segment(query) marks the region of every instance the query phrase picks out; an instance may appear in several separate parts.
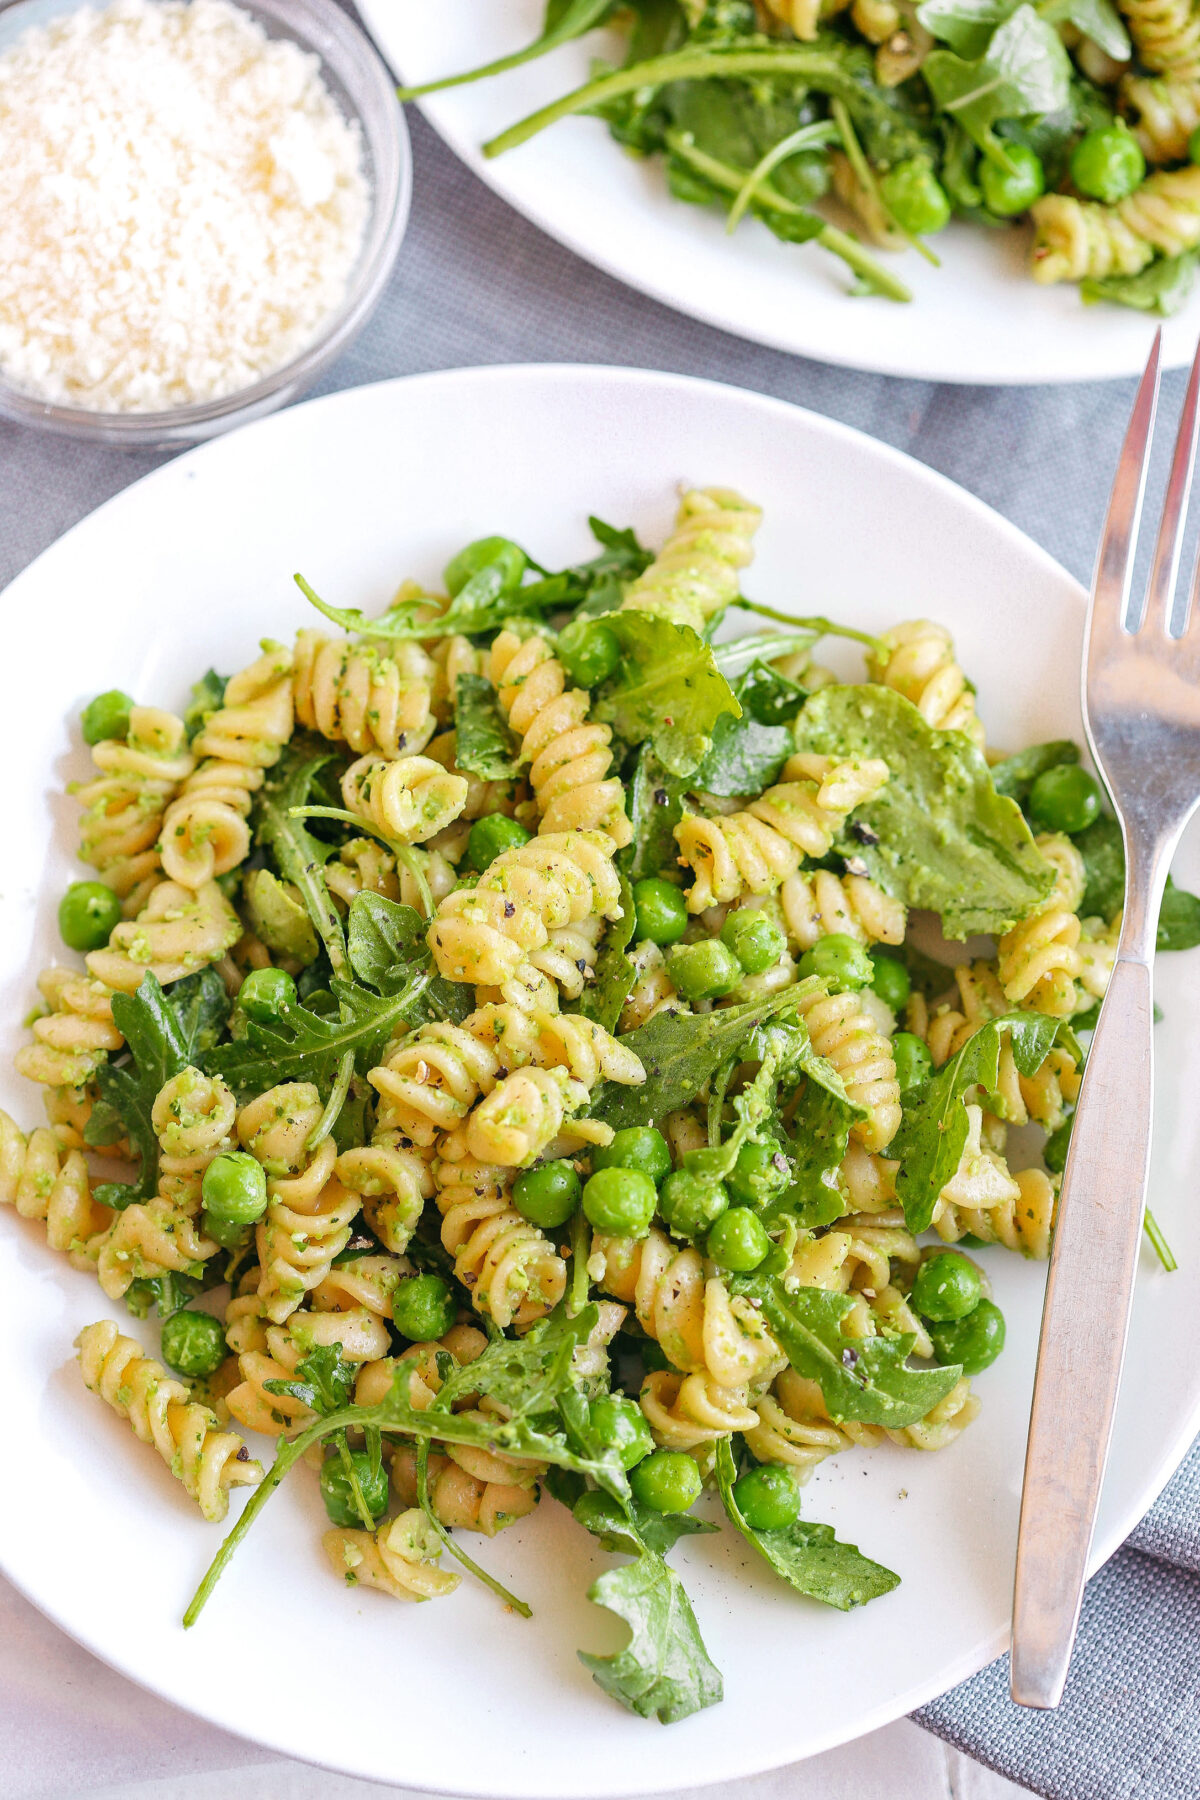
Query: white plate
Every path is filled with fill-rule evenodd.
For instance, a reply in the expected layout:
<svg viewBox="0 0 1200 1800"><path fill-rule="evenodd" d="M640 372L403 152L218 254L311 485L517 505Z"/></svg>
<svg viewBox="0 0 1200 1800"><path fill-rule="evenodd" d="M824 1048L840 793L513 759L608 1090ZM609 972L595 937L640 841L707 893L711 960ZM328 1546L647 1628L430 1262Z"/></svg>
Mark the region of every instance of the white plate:
<svg viewBox="0 0 1200 1800"><path fill-rule="evenodd" d="M1042 1271L1000 1251L986 1259L1009 1324L1010 1350L980 1381L983 1417L954 1448L930 1457L889 1447L825 1462L806 1491L805 1510L900 1572L901 1588L849 1617L795 1598L730 1535L686 1543L676 1555L728 1693L723 1705L668 1731L625 1715L592 1684L574 1650L616 1647L620 1635L583 1595L603 1557L552 1501L479 1553L536 1611L528 1623L467 1582L452 1600L418 1608L338 1585L323 1560L317 1483L302 1469L272 1501L194 1630L177 1621L217 1542L152 1452L80 1384L70 1345L83 1323L122 1311L46 1249L41 1229L6 1212L0 1222L5 1441L21 1448L0 1492L0 1552L6 1572L51 1618L112 1665L177 1704L287 1754L411 1788L519 1798L642 1793L729 1779L809 1755L883 1724L969 1674L1003 1648ZM425 375L319 399L191 453L138 482L74 529L15 582L6 595L9 681L0 726L7 782L0 948L3 1104L32 1124L37 1096L8 1072L39 967L56 954L55 899L72 877L76 809L62 787L89 767L74 720L83 699L111 685L175 706L205 667L238 668L263 634L290 635L310 618L290 579L299 568L329 600L380 610L403 575L434 579L448 554L481 533L508 532L550 565L586 554L588 511L661 541L679 480L737 485L766 508L748 591L775 604L839 615L871 628L928 611L953 626L994 742L1011 746L1079 732L1075 690L1081 611L1077 586L1015 529L937 475L852 431L770 399L676 377L607 369L518 368ZM1191 1202L1200 1116L1180 1099L1200 1089L1200 956L1174 958L1164 992L1153 1203L1182 1264L1174 1278L1145 1266L1099 1543L1109 1554L1168 1478L1200 1423L1200 1214Z"/></svg>
<svg viewBox="0 0 1200 1800"><path fill-rule="evenodd" d="M845 266L813 246L784 246L756 221L746 221L730 238L721 215L674 201L667 192L660 158L642 162L623 153L600 121L580 117L562 121L514 151L487 162L479 147L502 129L586 81L592 56L622 54L616 36L599 32L501 77L427 97L421 107L443 138L482 180L544 231L617 278L679 310L750 340L834 364L906 377L972 383L1028 383L1104 378L1141 373L1153 327L1144 316L1115 306L1083 307L1075 286L1037 287L1025 271L1027 230L993 231L957 223L932 242L943 267L931 268L914 252L880 255L914 292L912 305L848 298ZM437 0L360 0L360 9L379 46L405 81L415 84L476 66L521 47L538 35L544 0ZM1191 361L1200 321L1200 293L1163 329L1168 366Z"/></svg>

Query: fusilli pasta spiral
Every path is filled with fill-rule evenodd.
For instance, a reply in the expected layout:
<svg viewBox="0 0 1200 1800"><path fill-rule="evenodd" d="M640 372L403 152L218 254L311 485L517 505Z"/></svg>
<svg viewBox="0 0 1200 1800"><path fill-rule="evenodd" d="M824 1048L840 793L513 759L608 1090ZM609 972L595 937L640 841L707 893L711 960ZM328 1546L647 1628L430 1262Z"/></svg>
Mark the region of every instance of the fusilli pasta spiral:
<svg viewBox="0 0 1200 1800"><path fill-rule="evenodd" d="M261 1162L268 1177L268 1207L256 1230L260 1272L259 1293L265 1315L275 1323L283 1323L328 1273L333 1260L345 1246L362 1200L333 1175L338 1152L331 1138L325 1138L314 1152L307 1150L307 1140L321 1117L322 1107L317 1089L310 1083L285 1083L269 1090L239 1111L236 1128L242 1145Z"/></svg>
<svg viewBox="0 0 1200 1800"><path fill-rule="evenodd" d="M390 644L386 655L370 644L331 639L310 628L297 633L293 659L292 689L296 722L332 741L346 742L356 753L380 752L389 759L419 753L436 729L431 704L435 671L432 661L419 644L407 640Z"/></svg>
<svg viewBox="0 0 1200 1800"><path fill-rule="evenodd" d="M1122 0L1120 9L1127 23L1141 63L1154 72L1176 71L1183 75L1194 76L1200 74L1200 21L1189 0Z"/></svg>
<svg viewBox="0 0 1200 1800"><path fill-rule="evenodd" d="M868 655L868 668L871 679L895 690L915 705L926 722L938 730L959 730L981 746L983 742L983 728L975 709L974 697L955 655L951 634L942 626L926 619L902 623L881 635L887 656Z"/></svg>
<svg viewBox="0 0 1200 1800"><path fill-rule="evenodd" d="M112 990L107 984L66 966L56 966L41 972L37 985L50 1010L32 1021L33 1043L21 1047L15 1058L17 1070L28 1078L54 1088L76 1089L88 1082L108 1055L121 1049L124 1040L112 1017Z"/></svg>
<svg viewBox="0 0 1200 1800"><path fill-rule="evenodd" d="M427 1600L447 1595L459 1585L459 1575L436 1567L442 1544L420 1510L411 1508L379 1526L375 1533L338 1527L326 1531L321 1541L335 1572L351 1585L362 1584L403 1600Z"/></svg>
<svg viewBox="0 0 1200 1800"><path fill-rule="evenodd" d="M409 754L389 761L377 754L368 754L355 761L342 777L341 788L348 810L373 823L391 842L406 845L419 843L435 836L460 815L467 796L466 779L447 771L430 757Z"/></svg>
<svg viewBox="0 0 1200 1800"><path fill-rule="evenodd" d="M753 558L752 540L762 520L761 510L730 489L689 489L683 494L672 534L646 570L631 585L623 602L623 609L649 611L702 634L708 622L738 597L740 572Z"/></svg>
<svg viewBox="0 0 1200 1800"><path fill-rule="evenodd" d="M1037 838L1038 848L1054 868L1056 880L1047 899L999 939L997 973L1008 1001L1057 1017L1069 1017L1076 1008L1075 979L1082 970L1078 950L1080 924L1076 911L1084 892L1085 880L1082 856L1067 837L1057 834Z"/></svg>
<svg viewBox="0 0 1200 1800"><path fill-rule="evenodd" d="M989 1207L972 1208L947 1199L944 1189L933 1219L934 1228L944 1241L954 1243L967 1234L987 1243L999 1243L1034 1260L1046 1260L1049 1256L1058 1196L1058 1181L1042 1170L1033 1168L1017 1172L1013 1178L1015 1193Z"/></svg>
<svg viewBox="0 0 1200 1800"><path fill-rule="evenodd" d="M208 1521L217 1522L226 1515L230 1487L257 1484L264 1473L237 1434L219 1431L214 1413L193 1401L186 1387L142 1351L136 1341L122 1335L114 1321L103 1320L84 1328L75 1341L84 1384L129 1422L138 1438L154 1447Z"/></svg>
<svg viewBox="0 0 1200 1800"><path fill-rule="evenodd" d="M195 1216L197 1208L158 1195L144 1202L134 1202L115 1214L111 1223L88 1246L88 1256L94 1257L97 1276L104 1293L112 1300L123 1296L135 1280L154 1278L166 1273L197 1274L203 1262L216 1254L219 1246L202 1231Z"/></svg>
<svg viewBox="0 0 1200 1800"><path fill-rule="evenodd" d="M428 1468L430 1504L437 1519L446 1527L476 1531L491 1536L535 1510L538 1499L536 1466L522 1470L516 1462L473 1446L445 1446L445 1454L430 1454ZM412 1506L417 1500L416 1451L404 1443L395 1450L391 1463L393 1484L403 1505Z"/></svg>
<svg viewBox="0 0 1200 1800"><path fill-rule="evenodd" d="M369 1145L350 1148L339 1154L334 1170L335 1177L343 1186L361 1197L363 1214L369 1226L387 1250L398 1255L406 1251L427 1200L435 1191L428 1157L400 1142L402 1133L378 1127Z"/></svg>
<svg viewBox="0 0 1200 1800"><path fill-rule="evenodd" d="M0 1204L13 1205L21 1217L43 1221L50 1247L68 1255L75 1266L87 1269L93 1266L85 1247L88 1240L105 1227L112 1214L93 1200L87 1164L80 1150L63 1151L51 1130L39 1127L26 1137L7 1113L0 1109Z"/></svg>
<svg viewBox="0 0 1200 1800"><path fill-rule="evenodd" d="M669 1371L653 1371L646 1376L638 1401L657 1444L668 1449L688 1451L713 1443L734 1431L745 1431L757 1422L757 1415L748 1402L747 1389L721 1387L707 1373L699 1372L683 1375Z"/></svg>
<svg viewBox="0 0 1200 1800"><path fill-rule="evenodd" d="M1187 157L1189 137L1200 123L1200 77L1195 75L1152 78L1130 75L1121 80L1121 98L1137 119L1136 136L1146 158L1150 163L1169 163L1182 161Z"/></svg>
<svg viewBox="0 0 1200 1800"><path fill-rule="evenodd" d="M807 951L823 936L839 932L866 944L877 943L898 944L903 941L907 919L906 908L865 875L837 875L827 869L808 872L798 871L784 879L779 891L779 904L791 947Z"/></svg>
<svg viewBox="0 0 1200 1800"><path fill-rule="evenodd" d="M155 1100L150 1117L160 1145L159 1192L162 1197L193 1207L199 1204L204 1171L216 1157L234 1147L233 1133L237 1110L233 1093L220 1077L210 1077L190 1065L164 1085Z"/></svg>
<svg viewBox="0 0 1200 1800"><path fill-rule="evenodd" d="M161 871L158 842L165 809L195 766L182 721L173 714L153 708L132 707L125 739L103 740L91 752L98 776L71 789L85 810L80 823L80 855L121 898L125 917L135 916L145 902Z"/></svg>
<svg viewBox="0 0 1200 1800"><path fill-rule="evenodd" d="M807 1024L814 1049L835 1067L853 1104L867 1108L869 1117L855 1122L850 1132L869 1152L885 1150L900 1126L900 1094L891 1047L886 1037L876 1028L853 993L827 994L818 989L805 992L802 987L797 994L796 1008Z"/></svg>
<svg viewBox="0 0 1200 1800"><path fill-rule="evenodd" d="M455 1259L455 1275L470 1292L474 1307L502 1328L530 1323L552 1310L565 1293L567 1267L549 1239L512 1207L509 1188L513 1168L486 1164L468 1155L435 1161L436 1202L443 1216L441 1243Z"/></svg>
<svg viewBox="0 0 1200 1800"><path fill-rule="evenodd" d="M88 971L109 988L133 994L149 970L164 986L220 959L242 935L241 921L215 881L206 882L194 890L170 880L158 883L136 919L123 921L114 928L107 947L87 954Z"/></svg>
<svg viewBox="0 0 1200 1800"><path fill-rule="evenodd" d="M1111 208L1061 195L1046 195L1031 208L1036 228L1032 267L1033 278L1042 283L1136 273L1158 254L1172 258L1200 244L1200 167L1190 166L1152 173L1130 196Z"/></svg>

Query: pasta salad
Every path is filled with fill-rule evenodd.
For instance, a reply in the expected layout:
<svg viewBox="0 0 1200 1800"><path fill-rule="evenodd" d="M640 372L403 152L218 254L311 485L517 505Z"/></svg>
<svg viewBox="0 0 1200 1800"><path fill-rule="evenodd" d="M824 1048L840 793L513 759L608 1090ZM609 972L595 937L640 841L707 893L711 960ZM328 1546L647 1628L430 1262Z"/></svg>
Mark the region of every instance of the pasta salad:
<svg viewBox="0 0 1200 1800"><path fill-rule="evenodd" d="M1038 283L1078 282L1085 302L1106 301L1167 316L1184 305L1200 259L1200 22L1186 0L828 0L549 0L541 35L524 49L486 65L399 90L403 100L506 72L606 24L625 37L618 61L595 61L590 79L484 143L487 158L513 150L550 125L573 114L598 117L631 155L661 158L673 197L726 214L730 231L748 214L786 243L815 243L848 265L856 291L907 302L911 290L866 247L892 251L912 247L936 265L932 242L954 217L994 230L1027 219L1032 225L1029 271Z"/></svg>
<svg viewBox="0 0 1200 1800"><path fill-rule="evenodd" d="M742 594L760 511L733 490L688 489L661 550L593 518L594 557L550 571L508 538L478 539L450 560L440 593L408 581L376 619L302 591L329 623L271 642L231 678L205 673L180 715L105 692L82 713L95 774L79 786L80 853L97 878L71 884L58 909L63 942L84 960L48 968L18 1068L42 1089L48 1123L28 1132L0 1112L0 1196L129 1314L160 1326L158 1359L109 1316L85 1327L76 1344L81 1377L161 1459L210 1523L224 1519L234 1487L253 1489L186 1612L190 1626L274 1490L298 1461L314 1467L328 1519L323 1551L340 1581L407 1601L448 1596L466 1576L528 1614L469 1548L553 1501L616 1558L588 1592L630 1627L625 1650L581 1657L603 1689L638 1714L673 1722L721 1699L722 1683L668 1552L723 1516L798 1596L843 1610L886 1596L900 1577L808 1513L801 1490L820 1461L853 1447L900 1455L945 1449L971 1424L1006 1333L977 1246L1046 1258L1084 1050L1115 956L1123 882L1120 835L1072 742L997 752L945 627L919 619L874 636L823 618L791 618ZM1200 899L1169 887L1159 947L1200 943ZM864 652L865 680L839 681L813 654L831 636ZM716 627L736 609L767 622L718 645ZM276 1446L269 1470L243 1433Z"/></svg>

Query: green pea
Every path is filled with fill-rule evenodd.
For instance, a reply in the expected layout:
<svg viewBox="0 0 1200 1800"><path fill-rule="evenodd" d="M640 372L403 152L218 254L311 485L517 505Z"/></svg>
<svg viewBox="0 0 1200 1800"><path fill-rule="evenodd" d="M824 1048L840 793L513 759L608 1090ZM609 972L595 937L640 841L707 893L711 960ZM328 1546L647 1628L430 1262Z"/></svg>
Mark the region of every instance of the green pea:
<svg viewBox="0 0 1200 1800"><path fill-rule="evenodd" d="M982 1280L978 1268L966 1257L955 1251L944 1251L932 1255L922 1262L915 1276L911 1293L912 1304L922 1317L936 1323L946 1323L964 1318L975 1308L981 1298Z"/></svg>
<svg viewBox="0 0 1200 1800"><path fill-rule="evenodd" d="M891 1047L896 1069L896 1076L902 1093L919 1086L929 1078L933 1069L932 1057L926 1044L916 1035L906 1032L898 1032L891 1038Z"/></svg>
<svg viewBox="0 0 1200 1800"><path fill-rule="evenodd" d="M756 1214L747 1207L734 1207L723 1213L709 1232L706 1249L710 1257L722 1268L739 1273L753 1270L764 1260L771 1248L770 1238Z"/></svg>
<svg viewBox="0 0 1200 1800"><path fill-rule="evenodd" d="M518 1212L533 1224L545 1229L555 1229L566 1223L576 1212L581 1198L582 1187L579 1176L570 1162L560 1160L535 1167L519 1175L513 1186L513 1202Z"/></svg>
<svg viewBox="0 0 1200 1800"><path fill-rule="evenodd" d="M685 1453L659 1449L645 1458L630 1472L630 1485L635 1498L644 1508L659 1513L683 1513L692 1506L702 1490L702 1480L696 1462Z"/></svg>
<svg viewBox="0 0 1200 1800"><path fill-rule="evenodd" d="M566 626L559 636L556 649L557 656L569 681L576 686L589 689L599 685L616 671L621 659L621 644L611 628L595 620L577 619Z"/></svg>
<svg viewBox="0 0 1200 1800"><path fill-rule="evenodd" d="M734 954L719 940L708 939L694 944L676 946L668 962L668 972L677 992L688 1002L719 997L731 991L743 978L743 969Z"/></svg>
<svg viewBox="0 0 1200 1800"><path fill-rule="evenodd" d="M590 1424L604 1446L618 1450L623 1467L628 1471L654 1451L654 1441L640 1407L626 1396L604 1395L592 1402L589 1410Z"/></svg>
<svg viewBox="0 0 1200 1800"><path fill-rule="evenodd" d="M248 1017L258 1023L266 1024L271 1023L297 1004L297 990L292 976L282 969L268 967L252 970L243 982L238 994L238 1004Z"/></svg>
<svg viewBox="0 0 1200 1800"><path fill-rule="evenodd" d="M927 158L914 158L900 163L879 178L879 192L885 206L901 229L915 236L934 234L942 230L949 221L951 211L949 198Z"/></svg>
<svg viewBox="0 0 1200 1800"><path fill-rule="evenodd" d="M938 1361L943 1364L961 1364L965 1375L974 1376L987 1368L997 1359L1004 1347L1006 1331L1004 1318L999 1308L990 1300L981 1299L966 1317L931 1326L930 1335Z"/></svg>
<svg viewBox="0 0 1200 1800"><path fill-rule="evenodd" d="M227 1352L224 1329L220 1322L210 1314L183 1308L164 1321L161 1333L161 1348L164 1361L179 1373L191 1377L202 1377L213 1373L224 1360Z"/></svg>
<svg viewBox="0 0 1200 1800"><path fill-rule="evenodd" d="M128 733L131 710L135 703L130 696L117 688L100 693L85 707L81 716L82 733L86 744L93 745L107 740L124 739Z"/></svg>
<svg viewBox="0 0 1200 1800"><path fill-rule="evenodd" d="M649 1176L657 1185L670 1172L672 1165L670 1149L664 1136L655 1127L639 1126L617 1130L610 1145L595 1148L592 1152L592 1170L617 1167L639 1170Z"/></svg>
<svg viewBox="0 0 1200 1800"><path fill-rule="evenodd" d="M911 992L911 982L907 968L896 958L874 948L870 953L874 971L871 986L876 993L892 1011L897 1012L904 1006Z"/></svg>
<svg viewBox="0 0 1200 1800"><path fill-rule="evenodd" d="M444 567L443 578L450 597L456 597L472 578L486 568L497 564L501 570L504 592L514 591L519 585L527 566L526 554L512 541L500 536L489 536L474 541L466 546Z"/></svg>
<svg viewBox="0 0 1200 1800"><path fill-rule="evenodd" d="M721 933L721 940L737 959L743 971L749 975L762 973L779 961L787 946L786 936L781 927L762 910L738 909L729 914Z"/></svg>
<svg viewBox="0 0 1200 1800"><path fill-rule="evenodd" d="M819 976L838 991L855 991L872 985L875 968L865 948L846 933L831 933L819 939L816 945L802 956L798 965L798 975L803 978L813 975Z"/></svg>
<svg viewBox="0 0 1200 1800"><path fill-rule="evenodd" d="M680 889L662 878L646 878L634 884L632 891L636 913L635 936L637 941L647 940L662 947L677 943L687 929L689 918L684 897Z"/></svg>
<svg viewBox="0 0 1200 1800"><path fill-rule="evenodd" d="M1029 795L1028 808L1030 819L1041 830L1062 832L1070 834L1083 831L1099 817L1102 806L1102 791L1092 774L1077 765L1064 764L1045 771L1035 780Z"/></svg>
<svg viewBox="0 0 1200 1800"><path fill-rule="evenodd" d="M1044 170L1040 159L1029 147L1006 140L1003 145L1003 154L1008 166L986 157L981 160L979 178L987 208L994 214L1003 217L1013 216L1025 212L1045 190Z"/></svg>
<svg viewBox="0 0 1200 1800"><path fill-rule="evenodd" d="M231 1152L217 1156L204 1171L201 1186L203 1206L211 1217L239 1227L256 1222L265 1212L267 1205L266 1176L262 1165L247 1152Z"/></svg>
<svg viewBox="0 0 1200 1800"><path fill-rule="evenodd" d="M237 1251L244 1247L249 1240L249 1228L234 1221L221 1218L205 1209L201 1215L201 1224L204 1234L224 1249L231 1252Z"/></svg>
<svg viewBox="0 0 1200 1800"><path fill-rule="evenodd" d="M787 1529L799 1516L801 1503L799 1486L790 1469L775 1465L762 1465L747 1472L733 1484L733 1498L747 1524L753 1529L761 1531Z"/></svg>
<svg viewBox="0 0 1200 1800"><path fill-rule="evenodd" d="M322 1464L319 1479L320 1489L328 1516L334 1525L349 1528L362 1527L363 1523L340 1452L334 1452ZM376 1522L387 1511L389 1498L387 1469L381 1462L376 1468L367 1452L353 1451L350 1455L362 1497L371 1518Z"/></svg>
<svg viewBox="0 0 1200 1800"><path fill-rule="evenodd" d="M1075 147L1070 158L1071 177L1079 191L1087 197L1112 205L1128 197L1140 185L1146 174L1145 158L1134 136L1123 123L1115 121L1112 125L1087 132Z"/></svg>
<svg viewBox="0 0 1200 1800"><path fill-rule="evenodd" d="M531 833L515 819L496 813L480 818L471 826L467 843L468 857L473 867L480 873L485 872L496 858L506 851L517 848L529 841Z"/></svg>
<svg viewBox="0 0 1200 1800"><path fill-rule="evenodd" d="M639 1170L616 1167L603 1169L592 1175L583 1188L582 1205L585 1216L597 1231L607 1235L641 1238L648 1233L656 1208L658 1198L654 1183L648 1175Z"/></svg>
<svg viewBox="0 0 1200 1800"><path fill-rule="evenodd" d="M791 1165L781 1145L774 1141L749 1140L740 1147L734 1167L725 1180L731 1193L738 1201L760 1208L786 1188L791 1178Z"/></svg>
<svg viewBox="0 0 1200 1800"><path fill-rule="evenodd" d="M121 900L113 890L99 881L80 881L70 885L59 904L58 919L60 935L69 948L83 953L99 949L107 944L112 931L121 919Z"/></svg>
<svg viewBox="0 0 1200 1800"><path fill-rule="evenodd" d="M456 1317L457 1309L448 1284L435 1273L413 1275L399 1283L392 1295L392 1316L396 1327L402 1336L413 1342L430 1342L441 1338L451 1329Z"/></svg>
<svg viewBox="0 0 1200 1800"><path fill-rule="evenodd" d="M659 1209L673 1235L695 1240L703 1237L729 1206L729 1192L721 1181L685 1170L670 1173L663 1182L659 1198Z"/></svg>

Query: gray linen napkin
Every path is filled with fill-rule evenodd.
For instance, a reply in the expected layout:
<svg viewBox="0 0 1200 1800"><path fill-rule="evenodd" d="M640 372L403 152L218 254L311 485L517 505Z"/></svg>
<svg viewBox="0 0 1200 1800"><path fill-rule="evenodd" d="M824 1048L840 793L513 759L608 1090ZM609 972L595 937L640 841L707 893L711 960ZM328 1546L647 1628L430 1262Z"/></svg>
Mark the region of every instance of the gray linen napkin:
<svg viewBox="0 0 1200 1800"><path fill-rule="evenodd" d="M860 428L946 473L1012 519L1083 580L1088 574L1132 389L1129 383L1043 389L943 387L842 371L768 351L696 323L624 288L546 239L490 194L450 155L418 116L412 114L416 203L401 259L381 308L363 336L325 380L326 390L429 369L486 363L564 361L628 364L700 375L783 397ZM1200 1791L1200 1539L1200 1451L1196 1451L1133 1538L1089 1588L1077 1654L1063 1707L1054 1715L1031 1715L1008 1703L1006 1663L998 1663L917 1714L920 1722L999 1772L1054 1800L1188 1800ZM0 586L75 521L163 459L89 449L0 423ZM1180 377L1166 384L1177 404Z"/></svg>

